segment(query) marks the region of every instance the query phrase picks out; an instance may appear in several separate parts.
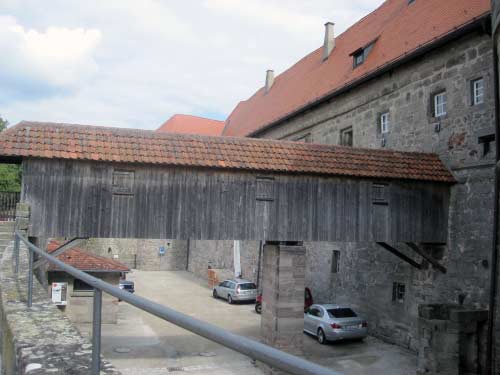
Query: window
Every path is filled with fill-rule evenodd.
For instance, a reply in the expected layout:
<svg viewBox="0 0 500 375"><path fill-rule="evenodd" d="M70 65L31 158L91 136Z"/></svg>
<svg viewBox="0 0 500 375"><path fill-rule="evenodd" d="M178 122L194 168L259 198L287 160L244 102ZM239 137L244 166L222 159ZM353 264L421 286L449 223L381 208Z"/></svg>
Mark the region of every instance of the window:
<svg viewBox="0 0 500 375"><path fill-rule="evenodd" d="M340 260L340 251L336 250L333 250L332 256L331 273L337 273L339 272Z"/></svg>
<svg viewBox="0 0 500 375"><path fill-rule="evenodd" d="M393 285L393 290L392 301L395 302L403 303L404 302L405 294L405 285L401 283L397 282L394 282Z"/></svg>
<svg viewBox="0 0 500 375"><path fill-rule="evenodd" d="M134 182L134 172L132 171L115 170L113 173L113 194L133 194Z"/></svg>
<svg viewBox="0 0 500 375"><path fill-rule="evenodd" d="M389 132L389 112L387 112L380 115L380 131L383 135L384 134Z"/></svg>
<svg viewBox="0 0 500 375"><path fill-rule="evenodd" d="M388 185L384 183L373 183L372 186L372 203L375 204L379 204L386 205L388 204L387 187Z"/></svg>
<svg viewBox="0 0 500 375"><path fill-rule="evenodd" d="M343 146L353 146L353 131L352 127L348 127L350 128L343 129L340 134L340 144Z"/></svg>
<svg viewBox="0 0 500 375"><path fill-rule="evenodd" d="M471 82L472 94L472 105L478 105L483 103L484 101L484 82L483 78L479 78L479 79L474 80Z"/></svg>
<svg viewBox="0 0 500 375"><path fill-rule="evenodd" d="M328 309L327 311L330 317L333 318L350 318L357 317L356 313L352 310L349 308L337 308L333 309Z"/></svg>
<svg viewBox="0 0 500 375"><path fill-rule="evenodd" d="M486 135L479 136L478 139L478 143L483 145L483 157L487 156L490 153L491 149L491 143L495 142L495 134L484 134Z"/></svg>
<svg viewBox="0 0 500 375"><path fill-rule="evenodd" d="M365 56L364 55L364 51L362 50L353 55L353 67L356 67L362 64L363 64Z"/></svg>
<svg viewBox="0 0 500 375"><path fill-rule="evenodd" d="M446 92L444 91L434 95L433 99L434 113L434 117L441 117L447 115L446 108L447 103L446 98Z"/></svg>
<svg viewBox="0 0 500 375"><path fill-rule="evenodd" d="M73 290L74 292L85 291L83 292L93 291L94 289L94 288L83 281L82 281L78 279L74 279L73 286Z"/></svg>
<svg viewBox="0 0 500 375"><path fill-rule="evenodd" d="M270 177L257 177L256 182L257 183L256 190L256 199L262 201L274 201L274 178Z"/></svg>

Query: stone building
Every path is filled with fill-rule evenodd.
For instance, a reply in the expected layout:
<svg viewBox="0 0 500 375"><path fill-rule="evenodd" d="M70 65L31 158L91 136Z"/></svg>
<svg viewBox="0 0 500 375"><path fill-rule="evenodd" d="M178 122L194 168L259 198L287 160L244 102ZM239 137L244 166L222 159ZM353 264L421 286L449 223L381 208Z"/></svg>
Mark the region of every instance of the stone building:
<svg viewBox="0 0 500 375"><path fill-rule="evenodd" d="M244 136L369 148L376 148L437 153L459 181L452 188L449 234L446 244L425 244L429 255L445 268L446 273L428 264L424 270L416 269L373 243L306 243L306 285L312 289L316 302L348 303L369 318L371 334L415 351L419 351L419 305L448 304L479 309L488 309L491 259L495 149L493 64L490 0L460 0L450 1L428 0L387 0L377 9L336 37L333 23L326 23L324 45L303 58L289 69L275 77L272 70L267 71L265 85L252 96L238 104L226 121L222 136ZM232 241L187 241L184 259L188 270L206 278L208 264L228 276L238 268L243 277L259 281L262 256L259 242L241 242L238 254ZM422 259L403 244L391 244L419 263Z"/></svg>
<svg viewBox="0 0 500 375"><path fill-rule="evenodd" d="M445 274L430 266L425 270L415 269L373 243L307 243L307 280L317 300L351 304L364 315L370 317L370 330L372 334L414 350L418 350L418 305L433 303L450 303L478 308L488 308L493 206L493 167L495 158L493 68L490 28L490 1L389 0L340 35L335 37L332 23L325 24L325 44L276 77L268 70L265 85L250 98L239 103L227 120L223 135L259 137L305 142L324 143L366 148L383 148L437 153L452 171L458 182L452 189L449 238L445 246L431 246L432 256L447 268ZM403 244L398 244L409 256L413 256Z"/></svg>
<svg viewBox="0 0 500 375"><path fill-rule="evenodd" d="M59 307L70 319L74 323L92 323L93 299L94 291L93 287L61 270L51 263L48 269L48 276L49 294L55 301L55 289L53 290L56 284L64 284L63 290L58 289L59 298L57 298ZM130 271L128 267L117 261L104 257L97 256L84 251L79 248L72 248L57 256L58 259L82 271L86 272L111 284L117 286L122 275ZM117 323L118 300L104 292L102 306L102 323ZM52 252L56 251L60 244L54 240L49 242L47 248L48 252Z"/></svg>

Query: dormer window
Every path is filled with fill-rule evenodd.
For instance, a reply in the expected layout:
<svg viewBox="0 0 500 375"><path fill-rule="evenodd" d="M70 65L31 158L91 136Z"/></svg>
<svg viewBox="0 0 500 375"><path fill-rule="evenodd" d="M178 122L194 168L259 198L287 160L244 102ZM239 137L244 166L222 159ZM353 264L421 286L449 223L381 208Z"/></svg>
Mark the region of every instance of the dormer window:
<svg viewBox="0 0 500 375"><path fill-rule="evenodd" d="M364 63L368 55L372 49L377 39L375 39L366 45L366 46L362 47L351 53L351 56L353 56L353 68L355 68L360 65Z"/></svg>
<svg viewBox="0 0 500 375"><path fill-rule="evenodd" d="M353 55L353 66L356 67L360 65L364 62L364 52L362 49L361 51Z"/></svg>

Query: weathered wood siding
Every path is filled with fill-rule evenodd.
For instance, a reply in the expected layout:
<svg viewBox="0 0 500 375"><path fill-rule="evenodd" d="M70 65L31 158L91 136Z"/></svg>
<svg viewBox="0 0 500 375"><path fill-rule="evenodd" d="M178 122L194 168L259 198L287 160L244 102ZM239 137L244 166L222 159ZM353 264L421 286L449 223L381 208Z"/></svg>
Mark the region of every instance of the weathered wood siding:
<svg viewBox="0 0 500 375"><path fill-rule="evenodd" d="M30 236L99 237L132 238L277 240L286 241L398 241L447 242L449 185L417 182L288 175L266 175L249 172L233 172L160 166L66 161L42 159L28 159L23 162L23 199L31 205Z"/></svg>

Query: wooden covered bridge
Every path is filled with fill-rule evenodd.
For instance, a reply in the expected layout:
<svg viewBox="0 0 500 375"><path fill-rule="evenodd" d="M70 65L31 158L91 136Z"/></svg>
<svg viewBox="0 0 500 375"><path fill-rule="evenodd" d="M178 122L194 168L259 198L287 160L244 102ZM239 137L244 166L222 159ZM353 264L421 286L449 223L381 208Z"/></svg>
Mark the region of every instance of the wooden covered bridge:
<svg viewBox="0 0 500 375"><path fill-rule="evenodd" d="M436 155L431 154L362 149L258 139L167 134L149 131L72 125L23 122L0 134L0 162L23 162L22 200L31 206L30 236L63 237L139 238L170 239L301 241L360 241L445 243L447 236L449 185L455 180Z"/></svg>
<svg viewBox="0 0 500 375"><path fill-rule="evenodd" d="M68 237L227 240L264 240L268 244L264 253L264 307L262 323L264 339L280 348L300 348L302 333L305 250L300 241L377 242L407 262L418 264L397 251L390 243L404 242L435 265L439 266L416 243L446 243L450 186L455 180L437 155L365 149L248 138L214 137L160 133L150 131L48 123L22 122L0 134L0 162L22 163L23 175L21 199L30 206L29 237ZM283 317L287 323L282 326L274 322Z"/></svg>

